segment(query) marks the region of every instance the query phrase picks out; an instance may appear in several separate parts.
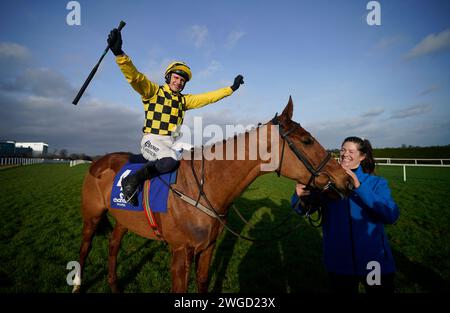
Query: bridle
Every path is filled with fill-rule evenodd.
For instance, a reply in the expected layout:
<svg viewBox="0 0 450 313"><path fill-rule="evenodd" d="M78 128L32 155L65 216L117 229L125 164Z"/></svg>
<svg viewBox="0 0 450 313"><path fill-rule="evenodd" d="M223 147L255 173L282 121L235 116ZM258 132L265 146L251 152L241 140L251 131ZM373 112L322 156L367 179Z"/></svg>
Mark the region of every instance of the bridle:
<svg viewBox="0 0 450 313"><path fill-rule="evenodd" d="M284 156L285 145L287 141L289 147L296 156L303 164L311 174L310 178L305 188L308 189L315 189L323 192L329 189L332 189L339 194L342 199L344 196L341 191L340 191L335 187L334 182L330 175L326 172L322 170L331 158L331 153L327 152L327 154L323 160L320 163L317 168L314 167L304 154L300 152L289 137L289 135L295 130L295 126L290 129L286 131L280 121L279 121L278 112L271 121L273 125L277 125L279 127L279 131L280 135L283 140L283 144L281 154L281 156L278 168L275 172L276 172L279 177ZM328 182L321 188L316 186L315 179L321 175L326 175L328 178Z"/></svg>
<svg viewBox="0 0 450 313"><path fill-rule="evenodd" d="M295 126L286 131L282 124L279 122L278 112L272 120L272 124L278 126L280 136L283 140L281 156L278 168L275 172L280 176L282 164L284 157L285 145L287 141L289 147L296 156L303 164L307 169L311 175L305 189L308 189L316 193L316 197L308 197L304 199L300 196L293 208L297 207L300 201L305 209L305 214L312 226L319 227L323 225L325 218L325 210L323 210L323 204L320 200L318 202L314 200L321 199L321 193L329 189L335 191L342 200L345 196L335 185L333 180L328 173L322 170L331 158L331 153L327 152L326 156L320 163L317 168L314 167L304 154L301 153L288 136L295 130ZM318 188L314 180L321 175L326 175L328 179L327 183L322 188ZM314 212L317 212L317 219L312 218Z"/></svg>
<svg viewBox="0 0 450 313"><path fill-rule="evenodd" d="M285 131L283 126L278 119L278 115L277 113L271 121L273 125L278 125L280 135L283 140L283 145L281 157L278 168L276 171L279 177L284 156L285 144L287 142L290 148L297 157L305 166L311 174L311 176L306 186L319 191L320 193L328 189L334 189L343 199L343 194L335 187L332 179L327 172L322 172L322 170L331 158L331 154L328 151L326 156L316 169L308 160L296 147L290 138L288 137L290 133L294 131L296 127L294 127L287 131ZM194 148L191 149L191 167L194 178L199 189L199 193L196 200L175 189L167 183L166 184L173 192L183 200L212 217L217 219L226 229L239 238L254 242L257 240L244 236L230 229L224 220L225 216L217 212L209 200L203 189L205 180L204 177L204 168L203 145L202 150L201 177L199 178L195 170L194 161ZM314 225L311 216L313 209L310 204L307 204L308 209L307 216L310 222L314 226L320 226L323 221L322 216L322 210L318 207L319 216L320 224ZM315 178L323 174L325 174L328 178L327 184L319 189L315 183ZM300 222L299 224L277 237L270 240L260 240L257 242L268 242L280 239L290 234L300 226ZM206 201L207 206L202 205L200 202L201 197ZM235 209L243 221L247 224L249 223L243 218L239 212ZM282 223L273 228L274 229L283 225L287 220L286 218Z"/></svg>

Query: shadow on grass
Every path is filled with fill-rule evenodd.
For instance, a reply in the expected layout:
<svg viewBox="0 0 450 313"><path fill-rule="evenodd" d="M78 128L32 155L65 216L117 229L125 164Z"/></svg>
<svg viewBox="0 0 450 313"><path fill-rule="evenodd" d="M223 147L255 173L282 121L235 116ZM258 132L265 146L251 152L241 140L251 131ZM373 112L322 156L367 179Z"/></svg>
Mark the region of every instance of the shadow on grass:
<svg viewBox="0 0 450 313"><path fill-rule="evenodd" d="M398 250L392 249L393 254L395 259L398 272L396 279L397 281L397 288L400 285L409 287L413 290L404 290L407 292L415 292L446 293L450 292L450 282L445 280L437 273L428 267L427 267L422 264L411 261L410 259Z"/></svg>
<svg viewBox="0 0 450 313"><path fill-rule="evenodd" d="M259 209L263 207L272 208L271 213L264 212L255 226L249 231L248 236L253 238L265 241L264 243L253 243L243 256L238 266L239 292L273 292L277 293L311 291L327 291L327 276L321 259L322 251L322 241L319 230L312 227L304 219L293 212L288 201L284 199L280 205L267 198L251 200L241 198L236 201L236 205L247 220L251 220ZM217 247L216 253L211 268L211 274L215 273L216 278L214 284L209 288L213 292L222 292L224 282L234 249L240 239L226 231L223 239ZM244 223L230 211L229 225L234 229L242 229ZM300 223L299 227L284 238L274 240L272 239L296 227ZM292 216L280 228L272 229L283 222L288 215Z"/></svg>
<svg viewBox="0 0 450 313"><path fill-rule="evenodd" d="M131 258L131 256L139 252L143 249L148 251L145 255L141 257L139 262L130 268L125 271L123 270L119 277L118 273L118 283L119 287L122 291L126 289L126 286L135 281L137 276L142 270L145 264L151 261L158 251L163 250L167 250L167 246L163 243L156 241L148 239L141 247L132 253L126 255L122 254L121 260L124 261ZM147 283L151 284L151 280ZM120 261L118 257L118 262Z"/></svg>
<svg viewBox="0 0 450 313"><path fill-rule="evenodd" d="M132 259L133 256L145 250L151 250L140 258L139 262L133 266L117 274L119 287L122 291L126 289L126 286L136 279L137 276L147 261L151 260L160 247L157 243L151 240L147 240L131 253L125 253L121 250L119 253L117 260L117 270L119 267L121 262L126 262L127 259ZM88 276L86 271L83 278L82 292L89 292L89 289L96 285L100 284L107 283L109 270L108 267L108 255L104 260L104 265L101 270L97 271L94 276ZM92 266L88 256L86 267ZM109 237L105 236L104 239L109 241Z"/></svg>
<svg viewBox="0 0 450 313"><path fill-rule="evenodd" d="M251 220L261 208L268 207L272 209L271 213L263 212L255 226L245 235L260 240L270 240L301 222L300 227L291 234L284 238L263 244L252 243L242 256L238 257L238 281L232 283L239 284L236 291L243 292L272 292L279 293L292 292L330 292L328 278L322 260L322 240L319 229L315 229L305 220L297 215L293 214L291 219L280 230L268 231L262 230L272 228L280 223L291 211L289 200L283 200L280 206L268 198L253 200L240 198L236 201L236 205L247 220ZM396 276L397 292L421 292L444 293L450 292L450 282L444 279L435 271L429 267L411 260L398 250L392 249L398 272ZM239 253L237 248L241 240L232 234L226 231L222 240L216 248L216 253L211 268L211 276L214 272L215 278L214 284L209 289L213 292L223 292L228 269L236 266L233 254ZM233 212L229 211L229 225L232 229L240 230L245 226Z"/></svg>

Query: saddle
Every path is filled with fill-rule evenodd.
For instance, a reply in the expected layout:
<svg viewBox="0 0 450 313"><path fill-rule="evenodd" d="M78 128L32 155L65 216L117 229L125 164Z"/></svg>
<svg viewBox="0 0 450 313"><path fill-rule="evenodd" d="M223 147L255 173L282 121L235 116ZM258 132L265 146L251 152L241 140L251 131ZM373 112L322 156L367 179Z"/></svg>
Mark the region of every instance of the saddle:
<svg viewBox="0 0 450 313"><path fill-rule="evenodd" d="M144 204L147 204L153 212L158 212L163 213L167 212L167 202L170 185L176 183L177 173L177 169L171 172L165 173L146 181L139 187L138 202L139 202L138 206L134 206L126 202L125 198L122 192L121 183L122 179L140 169L144 164L148 162L141 154L130 156L129 161L119 170L114 179L111 195L111 208L118 209L136 211L144 211Z"/></svg>

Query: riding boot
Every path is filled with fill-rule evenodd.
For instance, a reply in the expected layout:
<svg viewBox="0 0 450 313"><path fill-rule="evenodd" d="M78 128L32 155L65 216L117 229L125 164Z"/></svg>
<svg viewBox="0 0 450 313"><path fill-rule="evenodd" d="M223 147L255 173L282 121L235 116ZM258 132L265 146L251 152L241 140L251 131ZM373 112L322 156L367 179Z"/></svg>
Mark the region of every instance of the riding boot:
<svg viewBox="0 0 450 313"><path fill-rule="evenodd" d="M158 174L156 167L156 161L149 161L141 168L134 173L129 175L122 179L122 191L125 197L125 200L130 203L134 206L138 206L139 203L138 198L138 188L145 180L150 179Z"/></svg>

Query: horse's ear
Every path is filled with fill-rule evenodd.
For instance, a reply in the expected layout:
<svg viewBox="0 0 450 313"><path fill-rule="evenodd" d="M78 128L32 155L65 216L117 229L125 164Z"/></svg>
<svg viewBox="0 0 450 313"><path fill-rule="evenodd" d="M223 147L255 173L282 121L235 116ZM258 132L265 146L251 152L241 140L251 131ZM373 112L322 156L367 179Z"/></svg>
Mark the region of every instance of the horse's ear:
<svg viewBox="0 0 450 313"><path fill-rule="evenodd" d="M283 116L289 120L291 120L293 115L293 103L292 98L290 95L288 103L282 113L282 117Z"/></svg>

